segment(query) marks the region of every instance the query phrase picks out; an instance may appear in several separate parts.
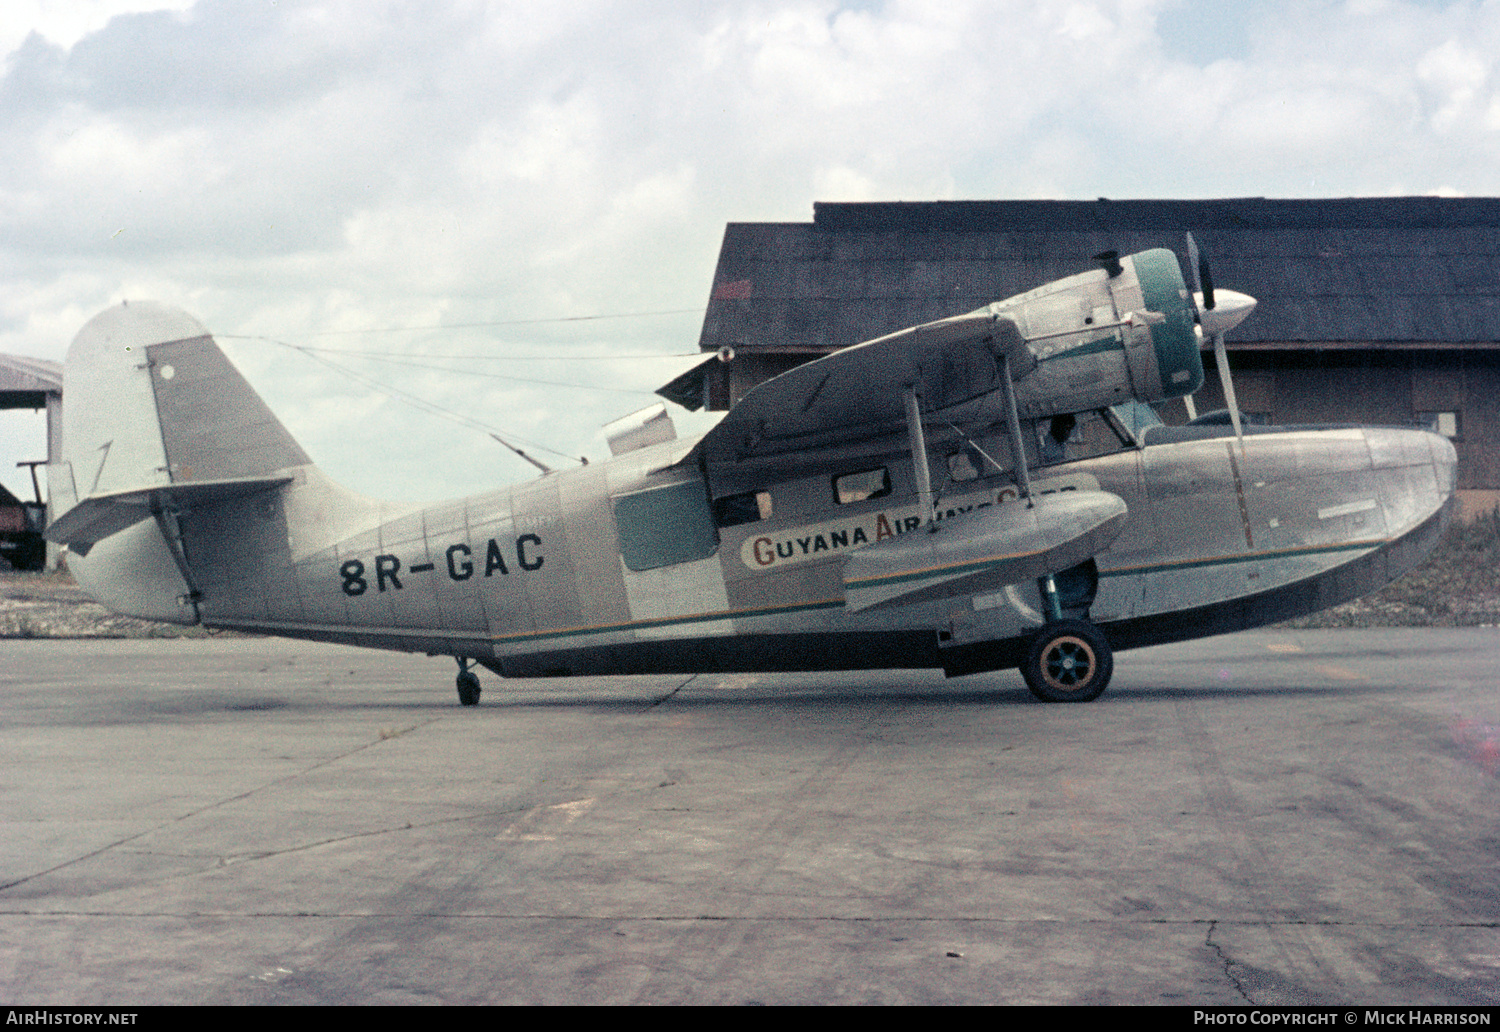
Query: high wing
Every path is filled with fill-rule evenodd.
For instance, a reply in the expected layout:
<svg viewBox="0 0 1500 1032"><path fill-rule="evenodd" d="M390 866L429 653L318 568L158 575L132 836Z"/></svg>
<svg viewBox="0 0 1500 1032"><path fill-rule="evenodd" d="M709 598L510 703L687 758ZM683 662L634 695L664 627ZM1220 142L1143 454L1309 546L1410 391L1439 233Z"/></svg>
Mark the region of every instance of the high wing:
<svg viewBox="0 0 1500 1032"><path fill-rule="evenodd" d="M837 352L795 368L755 387L703 439L691 457L712 467L748 459L837 445L898 432L907 422L906 398L916 396L923 418L998 423L1013 409L1024 419L1084 411L1133 399L1152 402L1189 394L1202 384L1203 368L1193 324L1194 310L1174 254L1156 249L1118 259L1111 255L1105 267L1070 277L977 311L912 327ZM1001 373L1008 366L1011 386Z"/></svg>
<svg viewBox="0 0 1500 1032"><path fill-rule="evenodd" d="M1083 563L1108 546L1123 526L1129 509L1120 496L1095 490L1043 498L1031 495L1021 420L1085 411L1130 400L1156 401L1189 393L1203 383L1191 301L1174 254L1160 249L1128 256L1099 255L1101 266L970 313L911 327L806 363L753 388L682 461L715 471L749 460L784 456L906 433L924 531L870 544L847 555L842 572L847 606L854 611L992 591L1033 578L1057 611L1050 575ZM959 518L937 521L923 423L1005 426L1022 505L995 505ZM674 381L666 390L682 395L684 384Z"/></svg>
<svg viewBox="0 0 1500 1032"><path fill-rule="evenodd" d="M754 388L706 436L696 450L710 465L831 445L896 431L905 426L904 394L914 390L928 412L945 410L992 395L1000 386L1001 358L1010 356L1013 371L1030 371L1036 364L1015 320L985 310L916 326L835 353L793 369Z"/></svg>

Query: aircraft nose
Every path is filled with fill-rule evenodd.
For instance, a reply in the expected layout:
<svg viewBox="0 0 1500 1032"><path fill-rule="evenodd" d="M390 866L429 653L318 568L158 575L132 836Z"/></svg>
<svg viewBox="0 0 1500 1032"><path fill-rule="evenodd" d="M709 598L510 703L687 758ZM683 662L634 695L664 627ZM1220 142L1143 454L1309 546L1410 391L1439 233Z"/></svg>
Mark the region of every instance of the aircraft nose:
<svg viewBox="0 0 1500 1032"><path fill-rule="evenodd" d="M1447 438L1429 431L1387 428L1366 428L1364 434L1371 458L1371 468L1376 478L1392 529L1403 531L1423 521L1441 509L1452 498L1456 485L1457 456L1453 445Z"/></svg>
<svg viewBox="0 0 1500 1032"><path fill-rule="evenodd" d="M1232 330L1251 314L1257 303L1256 299L1248 295L1228 289L1215 289L1214 294L1215 304L1212 309L1204 309L1205 299L1201 292L1193 294L1198 310L1203 334L1206 339Z"/></svg>

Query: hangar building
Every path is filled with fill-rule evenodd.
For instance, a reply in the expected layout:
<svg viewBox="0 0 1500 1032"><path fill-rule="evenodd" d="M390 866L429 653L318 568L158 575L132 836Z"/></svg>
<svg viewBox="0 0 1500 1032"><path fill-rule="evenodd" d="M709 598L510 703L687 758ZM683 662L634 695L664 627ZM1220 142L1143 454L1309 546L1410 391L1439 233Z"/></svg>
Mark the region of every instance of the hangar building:
<svg viewBox="0 0 1500 1032"><path fill-rule="evenodd" d="M60 461L62 364L50 360L0 354L0 411L26 408L46 411L48 450L46 461ZM0 484L0 558L10 564L32 569L39 559L51 568L56 566L57 548L41 542L40 531L45 523L41 483L36 472L39 460L21 464L29 466L36 504L19 498Z"/></svg>
<svg viewBox="0 0 1500 1032"><path fill-rule="evenodd" d="M1240 407L1252 422L1427 425L1452 438L1458 451L1461 496L1467 512L1486 511L1500 501L1500 224L1500 198L1403 197L1318 200L1266 199L817 203L811 223L732 223L727 225L700 339L701 350L734 355L731 361L709 360L662 391L694 408L725 409L758 382L812 358L907 326L972 310L1095 265L1091 256L1107 250L1129 253L1163 246L1185 256L1184 232L1191 231L1211 262L1215 283L1256 296L1259 307L1227 340ZM1224 405L1212 371L1196 400L1200 413ZM1182 403L1174 402L1161 413L1169 423L1186 419Z"/></svg>

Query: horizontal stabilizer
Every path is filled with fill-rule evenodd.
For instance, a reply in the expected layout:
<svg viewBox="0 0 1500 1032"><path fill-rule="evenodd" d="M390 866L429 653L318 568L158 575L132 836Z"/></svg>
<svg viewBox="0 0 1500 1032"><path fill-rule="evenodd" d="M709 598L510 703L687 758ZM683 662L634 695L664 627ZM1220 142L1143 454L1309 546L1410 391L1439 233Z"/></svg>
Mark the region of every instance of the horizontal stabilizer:
<svg viewBox="0 0 1500 1032"><path fill-rule="evenodd" d="M148 486L88 497L54 519L44 532L44 538L55 543L68 545L72 551L85 556L93 544L150 517L156 512L169 508L182 510L200 507L269 490L290 482L293 477L285 476L228 479Z"/></svg>
<svg viewBox="0 0 1500 1032"><path fill-rule="evenodd" d="M163 510L196 508L272 488L291 481L290 469L310 465L310 459L225 356L199 321L176 308L146 300L112 306L89 321L75 337L67 355L61 461L48 465L54 518L43 536L83 556L101 540L125 530ZM89 577L78 564L75 576Z"/></svg>
<svg viewBox="0 0 1500 1032"><path fill-rule="evenodd" d="M1100 490L1041 495L1030 508L1020 500L957 516L853 552L848 556L843 574L848 608L857 611L990 591L1071 567L1105 549L1122 529L1128 509L1121 497Z"/></svg>

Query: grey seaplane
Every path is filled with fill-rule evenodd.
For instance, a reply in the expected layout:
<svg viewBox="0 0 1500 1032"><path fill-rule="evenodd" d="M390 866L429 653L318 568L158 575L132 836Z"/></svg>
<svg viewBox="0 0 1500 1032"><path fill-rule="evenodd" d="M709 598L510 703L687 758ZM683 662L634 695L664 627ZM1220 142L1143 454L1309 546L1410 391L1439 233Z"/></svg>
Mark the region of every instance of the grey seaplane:
<svg viewBox="0 0 1500 1032"><path fill-rule="evenodd" d="M62 460L50 468L51 541L66 545L76 581L109 609L148 619L454 657L460 703L480 701L476 664L505 677L639 673L940 668L951 677L1016 667L1041 701L1092 701L1110 683L1114 650L1221 634L1316 611L1374 590L1420 562L1437 542L1454 506L1456 451L1441 435L1405 428L1239 425L1223 336L1252 311L1254 299L1214 286L1189 237L1188 276L1171 250L1099 255L1085 271L968 313L901 330L806 363L754 387L703 437L679 440L662 405L610 426L611 459L430 507L390 505L346 491L321 472L192 316L162 304L130 302L103 311L81 330L67 355ZM1199 390L1207 347L1216 350L1228 412L1166 426L1149 406Z"/></svg>

